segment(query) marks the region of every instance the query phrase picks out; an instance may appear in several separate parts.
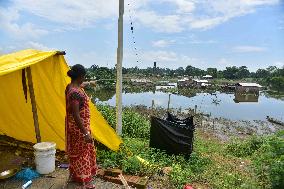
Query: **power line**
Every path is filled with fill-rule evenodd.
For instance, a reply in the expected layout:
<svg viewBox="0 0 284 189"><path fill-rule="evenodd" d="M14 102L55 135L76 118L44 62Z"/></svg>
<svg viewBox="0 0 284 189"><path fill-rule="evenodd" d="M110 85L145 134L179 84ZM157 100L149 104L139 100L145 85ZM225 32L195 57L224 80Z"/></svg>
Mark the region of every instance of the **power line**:
<svg viewBox="0 0 284 189"><path fill-rule="evenodd" d="M136 59L136 62L139 63L139 56L136 40L134 30L134 28L132 12L135 12L132 10L131 12L131 5L129 2L128 5L129 18L130 24L130 28L132 36L132 42L134 46L134 51Z"/></svg>

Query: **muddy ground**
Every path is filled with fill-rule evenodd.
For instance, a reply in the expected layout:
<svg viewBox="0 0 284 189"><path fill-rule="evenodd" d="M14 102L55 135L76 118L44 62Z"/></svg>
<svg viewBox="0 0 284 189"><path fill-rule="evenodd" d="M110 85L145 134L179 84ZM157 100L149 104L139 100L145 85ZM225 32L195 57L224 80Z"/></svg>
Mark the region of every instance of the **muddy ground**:
<svg viewBox="0 0 284 189"><path fill-rule="evenodd" d="M233 137L245 137L253 135L262 135L273 134L279 131L284 129L284 126L273 123L266 120L250 120L252 121L244 120L233 120L222 118L215 118L205 114L200 113L194 114L194 110L190 109L183 111L176 109L170 109L171 114L172 113L181 119L185 118L189 116L194 116L194 121L196 128L202 130L206 132L207 131L223 140L227 140ZM149 120L151 116L156 116L161 118L165 118L167 114L167 110L162 108L157 108L153 109L142 106L133 106L129 108L134 110L149 118Z"/></svg>

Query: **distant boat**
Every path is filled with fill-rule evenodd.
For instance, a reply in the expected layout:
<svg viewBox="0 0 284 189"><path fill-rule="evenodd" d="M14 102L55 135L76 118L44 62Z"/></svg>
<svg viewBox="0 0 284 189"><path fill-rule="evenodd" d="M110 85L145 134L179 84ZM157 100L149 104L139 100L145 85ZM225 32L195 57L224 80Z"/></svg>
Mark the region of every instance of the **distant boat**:
<svg viewBox="0 0 284 189"><path fill-rule="evenodd" d="M284 122L276 119L274 118L272 118L268 116L267 117L266 119L270 122L273 123L283 126L284 126Z"/></svg>

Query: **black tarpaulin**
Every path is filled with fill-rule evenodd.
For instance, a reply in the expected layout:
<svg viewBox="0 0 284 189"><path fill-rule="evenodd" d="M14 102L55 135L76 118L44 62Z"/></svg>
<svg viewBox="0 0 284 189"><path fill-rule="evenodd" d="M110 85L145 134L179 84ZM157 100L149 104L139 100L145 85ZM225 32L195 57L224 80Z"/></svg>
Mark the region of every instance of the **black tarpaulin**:
<svg viewBox="0 0 284 189"><path fill-rule="evenodd" d="M193 149L193 134L195 128L193 122L193 117L189 117L182 120L177 118L171 114L168 113L167 119L162 119L155 117L151 117L150 141L150 147L159 149L164 150L169 154L176 154L174 155L182 154L188 156L190 155Z"/></svg>

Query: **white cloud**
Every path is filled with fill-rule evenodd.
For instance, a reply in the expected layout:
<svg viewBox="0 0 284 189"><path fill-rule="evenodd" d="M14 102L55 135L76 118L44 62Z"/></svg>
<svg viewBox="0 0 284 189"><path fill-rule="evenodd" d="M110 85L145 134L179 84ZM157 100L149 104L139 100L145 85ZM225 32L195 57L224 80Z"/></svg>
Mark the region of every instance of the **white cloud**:
<svg viewBox="0 0 284 189"><path fill-rule="evenodd" d="M174 43L176 41L174 40L160 40L156 41L153 41L152 44L154 47L158 47L163 48L168 46Z"/></svg>
<svg viewBox="0 0 284 189"><path fill-rule="evenodd" d="M255 46L237 46L233 48L233 52L243 53L258 52L262 52L267 51L267 48L263 47Z"/></svg>
<svg viewBox="0 0 284 189"><path fill-rule="evenodd" d="M154 31L171 33L184 31L186 29L199 29L204 30L212 28L217 26L228 21L233 18L243 16L252 13L256 11L258 7L263 6L267 6L279 4L280 0L222 0L208 1L200 0L202 1L188 0L159 0L154 3L171 3L176 5L176 9L172 10L176 13L162 15L158 13L158 11L149 9L146 5L151 4L151 1L148 1L145 6L138 7L136 11L137 12L136 16L138 21L144 25L151 27Z"/></svg>
<svg viewBox="0 0 284 189"><path fill-rule="evenodd" d="M280 1L276 0L259 0L261 1L255 0L219 0L215 1L209 1L205 4L200 4L203 8L205 10L205 14L204 15L196 14L194 15L194 19L192 19L189 23L191 28L196 29L200 29L204 30L212 28L217 26L228 21L233 18L242 16L255 12L258 6L265 5L273 5L278 3Z"/></svg>
<svg viewBox="0 0 284 189"><path fill-rule="evenodd" d="M209 29L214 27L228 20L228 18L224 17L216 17L216 18L200 19L200 20L198 19L191 22L190 23L190 27L194 29Z"/></svg>
<svg viewBox="0 0 284 189"><path fill-rule="evenodd" d="M28 41L25 46L24 48L30 48L38 50L46 51L57 50L56 48L51 48L44 45L40 43L32 41Z"/></svg>
<svg viewBox="0 0 284 189"><path fill-rule="evenodd" d="M28 42L15 43L17 44L6 46L5 48L1 47L3 48L0 47L0 54L2 50L2 54L6 54L22 50L27 49L33 49L45 51L57 50L56 48L52 48L38 42L32 41L26 41Z"/></svg>
<svg viewBox="0 0 284 189"><path fill-rule="evenodd" d="M125 19L129 14L129 7L135 21L142 25L150 28L156 32L173 33L177 33L189 29L199 29L203 30L215 27L233 18L245 15L256 11L258 7L263 6L275 5L281 0L216 0L212 1L202 0L198 1L194 0L159 0L155 1L145 0L134 1L130 0L125 0ZM53 32L69 30L95 26L99 20L108 19L116 19L118 12L118 0L109 0L105 1L99 0L63 0L59 1L51 0L42 0L38 1L30 0L12 0L10 7L6 10L0 7L0 23L3 29L21 38L34 38L48 33L46 29L43 29L32 23L27 22L19 25L19 17L22 12L34 15L42 18L54 24ZM172 10L162 14L159 10L153 10L150 5L154 3L170 3L176 6L171 6Z"/></svg>
<svg viewBox="0 0 284 189"><path fill-rule="evenodd" d="M105 1L99 0L79 0L81 1L75 0L62 0L58 1L52 0L42 0L38 1L30 0L14 0L14 6L19 10L28 12L56 23L60 23L72 27L86 27L90 26L100 19L102 19L118 15L118 0L109 0Z"/></svg>
<svg viewBox="0 0 284 189"><path fill-rule="evenodd" d="M195 9L195 5L193 1L183 0L176 0L176 4L178 5L178 12L183 13L187 13L191 12Z"/></svg>
<svg viewBox="0 0 284 189"><path fill-rule="evenodd" d="M1 28L14 38L23 39L32 39L37 38L48 33L48 31L43 29L38 28L33 24L28 22L23 24L18 24L17 22L20 16L19 13L19 11L11 8L5 9L0 7L0 22Z"/></svg>
<svg viewBox="0 0 284 189"><path fill-rule="evenodd" d="M252 5L250 6L255 5L272 5L277 3L281 0L241 0L241 1L243 4Z"/></svg>
<svg viewBox="0 0 284 189"><path fill-rule="evenodd" d="M190 0L163 0L169 3L173 3L174 4L178 7L177 12L180 13L188 13L192 12L195 8L195 4L194 1Z"/></svg>
<svg viewBox="0 0 284 189"><path fill-rule="evenodd" d="M177 33L182 31L185 29L182 27L182 23L180 22L182 18L178 15L172 14L174 15L159 15L154 11L137 11L134 18L140 23L147 27L149 27L153 29L153 30L157 32L172 33Z"/></svg>

